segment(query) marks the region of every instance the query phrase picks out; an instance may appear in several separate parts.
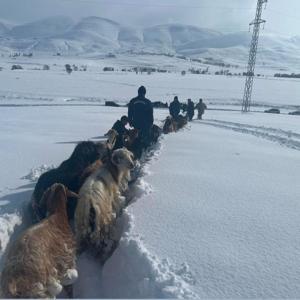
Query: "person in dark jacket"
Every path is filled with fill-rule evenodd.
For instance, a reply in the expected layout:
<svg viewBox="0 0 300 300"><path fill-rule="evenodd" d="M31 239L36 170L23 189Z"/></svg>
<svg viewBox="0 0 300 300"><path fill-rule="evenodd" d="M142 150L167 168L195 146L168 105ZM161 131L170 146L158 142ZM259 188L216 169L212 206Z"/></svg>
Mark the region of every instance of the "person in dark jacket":
<svg viewBox="0 0 300 300"><path fill-rule="evenodd" d="M177 119L181 109L181 106L177 96L175 96L173 102L170 103L169 110L170 114L172 117L172 118L176 120Z"/></svg>
<svg viewBox="0 0 300 300"><path fill-rule="evenodd" d="M145 97L146 93L146 88L142 85L138 90L138 96L132 99L129 104L128 109L128 114L129 124L134 128L139 130L139 136L143 149L149 146L151 142L150 140L151 132L154 120L153 113L153 109L152 102Z"/></svg>
<svg viewBox="0 0 300 300"><path fill-rule="evenodd" d="M121 119L116 121L113 126L112 129L116 130L118 134L114 148L114 150L117 149L121 148L124 146L123 142L124 134L125 136L128 132L127 128L126 130L126 125L127 125L129 121L127 116L122 116Z"/></svg>
<svg viewBox="0 0 300 300"><path fill-rule="evenodd" d="M202 116L207 108L206 104L202 102L204 101L201 98L195 107L198 111L198 119L202 119Z"/></svg>
<svg viewBox="0 0 300 300"><path fill-rule="evenodd" d="M187 114L190 122L192 120L194 115L194 111L195 107L194 106L194 102L190 99L188 99L187 110Z"/></svg>

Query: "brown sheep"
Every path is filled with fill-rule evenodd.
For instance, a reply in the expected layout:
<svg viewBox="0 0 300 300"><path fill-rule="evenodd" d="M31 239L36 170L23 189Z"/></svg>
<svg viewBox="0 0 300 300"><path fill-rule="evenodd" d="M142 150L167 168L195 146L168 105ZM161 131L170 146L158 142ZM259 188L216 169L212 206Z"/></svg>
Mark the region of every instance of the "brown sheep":
<svg viewBox="0 0 300 300"><path fill-rule="evenodd" d="M151 139L152 143L157 143L159 138L162 133L162 129L158 126L154 124L153 125L151 129Z"/></svg>
<svg viewBox="0 0 300 300"><path fill-rule="evenodd" d="M182 128L186 125L187 125L188 121L188 116L184 116L180 114L180 116L179 114L176 120L177 124L177 126L178 130Z"/></svg>
<svg viewBox="0 0 300 300"><path fill-rule="evenodd" d="M167 133L175 132L184 127L187 123L187 116L179 115L178 115L176 119L170 116L167 117L164 124L163 129L164 134L169 134Z"/></svg>
<svg viewBox="0 0 300 300"><path fill-rule="evenodd" d="M103 263L107 258L107 253L112 253L116 243L113 237L115 221L121 210L123 205L121 195L122 192L127 189L127 185L130 178L130 170L134 167L133 154L125 148L118 149L113 152L111 160L106 163L96 171L86 180L79 193L79 199L75 214L75 229L78 248L82 251L86 249L94 248L96 253L100 256Z"/></svg>
<svg viewBox="0 0 300 300"><path fill-rule="evenodd" d="M163 133L166 134L177 131L177 124L174 119L170 116L168 116L165 121L163 128Z"/></svg>
<svg viewBox="0 0 300 300"><path fill-rule="evenodd" d="M106 142L110 150L111 148L111 151L114 147L117 139L118 133L116 130L112 129L111 129L103 136L107 137L107 141Z"/></svg>
<svg viewBox="0 0 300 300"><path fill-rule="evenodd" d="M2 293L5 298L41 298L56 297L62 290L63 286L71 286L78 276L75 261L76 245L74 237L68 221L66 206L68 197L79 197L61 184L53 184L45 193L43 197L48 205L49 216L39 223L26 230L12 245L8 252L1 278L1 285Z"/></svg>

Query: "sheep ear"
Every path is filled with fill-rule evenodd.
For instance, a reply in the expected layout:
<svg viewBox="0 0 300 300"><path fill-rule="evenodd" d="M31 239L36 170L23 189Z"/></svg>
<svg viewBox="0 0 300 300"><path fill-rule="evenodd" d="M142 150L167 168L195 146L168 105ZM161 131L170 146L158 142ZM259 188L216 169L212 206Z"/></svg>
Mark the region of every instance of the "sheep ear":
<svg viewBox="0 0 300 300"><path fill-rule="evenodd" d="M72 191L68 190L67 191L66 193L67 197L78 199L79 199L79 195L76 193Z"/></svg>
<svg viewBox="0 0 300 300"><path fill-rule="evenodd" d="M116 165L119 165L121 160L119 156L115 153L113 153L112 158L112 163Z"/></svg>
<svg viewBox="0 0 300 300"><path fill-rule="evenodd" d="M42 197L40 201L40 205L46 205L46 207L48 207L48 203L49 205L48 200L49 198L52 193L51 187L50 187L43 193Z"/></svg>
<svg viewBox="0 0 300 300"><path fill-rule="evenodd" d="M115 143L108 140L107 139L106 144L108 149L111 150L113 149Z"/></svg>

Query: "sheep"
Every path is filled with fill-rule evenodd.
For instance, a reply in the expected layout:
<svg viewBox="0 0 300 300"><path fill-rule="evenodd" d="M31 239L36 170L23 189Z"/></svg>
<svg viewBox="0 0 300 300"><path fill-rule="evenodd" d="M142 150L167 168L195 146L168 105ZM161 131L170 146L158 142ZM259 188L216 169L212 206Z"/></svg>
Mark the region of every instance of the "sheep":
<svg viewBox="0 0 300 300"><path fill-rule="evenodd" d="M104 136L108 138L106 142L110 149L113 149L115 145L117 139L118 133L116 130L112 129L110 129Z"/></svg>
<svg viewBox="0 0 300 300"><path fill-rule="evenodd" d="M80 190L78 204L75 213L75 229L77 245L79 252L89 249L94 248L96 253L101 258L102 264L112 252L116 244L113 227L116 219L122 209L123 199L120 194L127 189L128 182L130 179L130 170L134 167L133 154L125 148L114 150L110 160L93 173L85 182Z"/></svg>
<svg viewBox="0 0 300 300"><path fill-rule="evenodd" d="M188 121L188 116L186 116L188 115L184 116L180 114L179 114L176 120L177 124L178 130L182 128L186 125L187 125Z"/></svg>
<svg viewBox="0 0 300 300"><path fill-rule="evenodd" d="M177 124L174 119L170 116L168 116L165 121L163 128L163 133L166 134L177 131Z"/></svg>
<svg viewBox="0 0 300 300"><path fill-rule="evenodd" d="M53 184L45 193L43 197L48 206L48 210L49 216L39 223L26 230L12 245L9 249L1 276L1 285L2 293L5 298L44 298L55 297L62 291L63 287L72 285L78 276L75 263L76 253L76 242L68 221L66 206L68 197L79 197L76 194L70 191L62 184ZM71 296L71 292L69 288L69 296Z"/></svg>
<svg viewBox="0 0 300 300"><path fill-rule="evenodd" d="M130 129L132 130L128 130L126 134L124 135L123 140L124 147L128 149L130 151L135 154L138 150L140 145L139 144L139 138L138 140L139 135L139 131L136 129Z"/></svg>
<svg viewBox="0 0 300 300"><path fill-rule="evenodd" d="M106 161L110 159L111 154L109 151L108 155L105 156L101 159L96 160L95 162L87 167L86 168L83 172L79 178L79 186L81 187L85 181L91 174L102 166ZM108 137L107 144L108 145L110 150L113 149L116 142L116 139L118 135L117 131L113 129L111 129L104 135Z"/></svg>
<svg viewBox="0 0 300 300"><path fill-rule="evenodd" d="M94 163L97 159L102 159L109 154L113 146L109 143L114 134L108 133L110 134L108 142L104 143L96 143L89 141L82 142L77 145L69 159L65 160L58 168L48 171L41 175L35 187L31 200L31 206L33 221L37 222L46 217L46 204L41 200L45 190L55 183L62 183L69 189L75 192L78 192L81 186L80 178L87 167ZM73 219L76 205L76 201L68 203L67 207L69 219Z"/></svg>
<svg viewBox="0 0 300 300"><path fill-rule="evenodd" d="M153 125L151 129L151 139L152 143L157 143L159 138L162 133L162 129L158 126L154 124Z"/></svg>
<svg viewBox="0 0 300 300"><path fill-rule="evenodd" d="M176 119L170 116L167 117L164 124L163 129L164 134L169 134L167 133L175 132L184 127L187 123L187 116L184 116L180 114L180 115L177 116Z"/></svg>

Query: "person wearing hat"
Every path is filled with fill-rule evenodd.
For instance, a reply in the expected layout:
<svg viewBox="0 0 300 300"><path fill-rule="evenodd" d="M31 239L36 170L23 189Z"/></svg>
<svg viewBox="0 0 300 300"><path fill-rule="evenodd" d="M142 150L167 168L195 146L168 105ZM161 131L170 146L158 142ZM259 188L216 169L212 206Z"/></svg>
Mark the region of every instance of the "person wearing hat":
<svg viewBox="0 0 300 300"><path fill-rule="evenodd" d="M130 126L134 127L134 128L139 130L139 137L143 149L149 146L151 142L150 138L151 130L154 121L153 112L153 107L151 101L145 97L146 93L146 88L142 85L138 90L138 96L131 100L128 106L128 117Z"/></svg>
<svg viewBox="0 0 300 300"><path fill-rule="evenodd" d="M124 145L123 141L124 135L126 135L128 132L127 128L126 130L126 125L127 125L129 121L127 115L126 117L125 115L121 117L121 119L116 121L113 126L112 129L116 130L116 131L118 134L114 148L114 150L117 149L122 148Z"/></svg>
<svg viewBox="0 0 300 300"><path fill-rule="evenodd" d="M188 99L187 108L187 114L189 121L193 121L192 120L194 116L194 111L195 107L194 106L194 102L190 99Z"/></svg>
<svg viewBox="0 0 300 300"><path fill-rule="evenodd" d="M173 118L174 119L176 120L177 119L181 109L181 106L177 96L175 96L173 101L170 103L169 110L170 114Z"/></svg>
<svg viewBox="0 0 300 300"><path fill-rule="evenodd" d="M198 103L195 107L198 111L198 119L200 119L201 121L202 117L202 116L207 108L206 104L203 101L203 99L200 99Z"/></svg>

